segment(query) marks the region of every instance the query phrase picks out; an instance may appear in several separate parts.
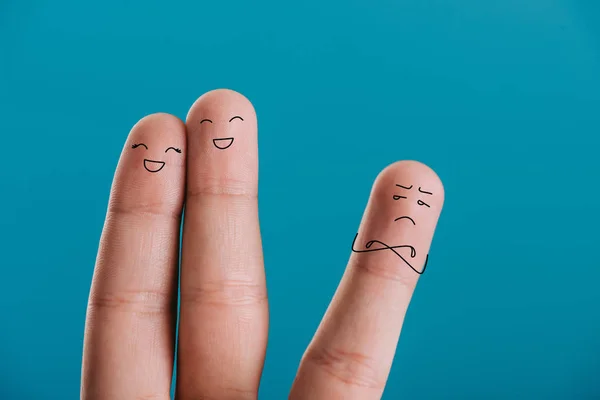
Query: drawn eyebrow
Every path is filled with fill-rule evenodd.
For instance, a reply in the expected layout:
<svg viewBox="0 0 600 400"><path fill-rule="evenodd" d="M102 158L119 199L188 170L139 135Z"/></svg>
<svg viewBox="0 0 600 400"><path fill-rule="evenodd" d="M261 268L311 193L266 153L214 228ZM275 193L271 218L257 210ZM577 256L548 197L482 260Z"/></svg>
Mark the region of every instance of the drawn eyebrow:
<svg viewBox="0 0 600 400"><path fill-rule="evenodd" d="M430 207L430 206L421 200L419 200L418 199L417 204L421 206L424 205L428 207L429 209Z"/></svg>
<svg viewBox="0 0 600 400"><path fill-rule="evenodd" d="M137 144L133 144L132 147L134 149L140 146L144 146L147 150L149 148L143 143L139 143Z"/></svg>
<svg viewBox="0 0 600 400"><path fill-rule="evenodd" d="M396 195L393 195L393 199L396 200L402 199L406 199L408 197Z"/></svg>
<svg viewBox="0 0 600 400"><path fill-rule="evenodd" d="M213 121L209 119L204 119L200 121L200 125L201 124L204 122L208 122L213 123Z"/></svg>
<svg viewBox="0 0 600 400"><path fill-rule="evenodd" d="M229 121L230 122L237 118L238 119L242 120L243 121L244 121L242 117L240 116L236 116L232 117Z"/></svg>
<svg viewBox="0 0 600 400"><path fill-rule="evenodd" d="M165 153L172 149L173 150L178 153L181 153L181 149L173 147L170 147L166 149L165 152Z"/></svg>
<svg viewBox="0 0 600 400"><path fill-rule="evenodd" d="M410 217L408 216L404 216L397 218L393 221L398 221L403 219L407 219L411 221L413 224L413 225L417 226L416 225L415 221Z"/></svg>
<svg viewBox="0 0 600 400"><path fill-rule="evenodd" d="M401 188L409 190L412 189L413 185L412 185L409 187L404 186L397 184L396 185L396 186Z"/></svg>
<svg viewBox="0 0 600 400"><path fill-rule="evenodd" d="M434 193L430 192L429 192L421 190L421 186L420 188L419 186L418 191L425 194L431 195Z"/></svg>

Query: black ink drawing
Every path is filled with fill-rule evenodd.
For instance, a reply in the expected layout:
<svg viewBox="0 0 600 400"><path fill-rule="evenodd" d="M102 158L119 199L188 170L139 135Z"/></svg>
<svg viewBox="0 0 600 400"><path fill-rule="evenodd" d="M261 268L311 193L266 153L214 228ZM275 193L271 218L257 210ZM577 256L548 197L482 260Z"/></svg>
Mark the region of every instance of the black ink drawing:
<svg viewBox="0 0 600 400"><path fill-rule="evenodd" d="M149 172L154 173L158 172L163 169L165 165L165 161L160 161L148 159L144 159L144 168ZM165 151L166 154L170 149L180 154L182 153L181 149L173 147L168 147ZM143 143L132 144L133 149L137 148L141 146L145 147L148 151L148 146Z"/></svg>
<svg viewBox="0 0 600 400"><path fill-rule="evenodd" d="M378 251L385 250L389 250L396 254L403 262L415 272L420 275L424 273L427 265L428 259L428 254L426 257L425 264L422 271L420 271L413 267L396 249L406 248L410 249L410 257L415 259L416 255L416 250L413 246L409 245L404 245L390 246L382 241L376 240L372 240L368 241L365 245L366 250L357 250L354 248L358 233L357 233L353 241L352 246L352 251L356 253L365 253ZM384 247L381 247L371 249L372 245L377 243Z"/></svg>
<svg viewBox="0 0 600 400"><path fill-rule="evenodd" d="M213 143L215 147L221 150L224 150L228 148L232 145L234 141L234 137L227 137L225 138L217 138L213 139ZM240 116L234 116L227 122L231 122L237 119L244 121L244 119ZM209 119L204 119L200 121L200 125L201 124L206 122L213 123L213 121Z"/></svg>
<svg viewBox="0 0 600 400"><path fill-rule="evenodd" d="M221 150L224 150L228 148L233 144L234 139L233 137L229 137L227 138L221 138L213 139L213 143L215 147Z"/></svg>
<svg viewBox="0 0 600 400"><path fill-rule="evenodd" d="M403 217L399 217L394 220L394 222L404 219L406 219L411 222L412 222L412 224L416 226L416 223L415 222L411 217L407 216L401 216Z"/></svg>
<svg viewBox="0 0 600 400"><path fill-rule="evenodd" d="M410 258L415 258L417 254L416 249L410 245L401 245L391 246L379 240L370 240L365 243L365 250L359 250L355 249L355 244L359 234L357 233L352 243L352 251L358 253L366 253L385 250L393 251L403 262L415 272L420 275L424 273L426 269L428 261L428 254L426 257L422 272L413 267L410 262L397 251L398 250L403 248L410 249ZM405 221L409 222L416 226L414 219L409 216L402 216L394 219L394 222ZM408 199L408 197L395 194L391 197L396 201L403 199ZM407 186L396 184L397 187L407 190L413 189L413 185ZM419 206L425 206L429 208L430 206L420 199L416 199ZM418 191L423 194L432 195L433 193L425 191L420 188L419 186ZM381 247L372 248L374 244L379 244Z"/></svg>

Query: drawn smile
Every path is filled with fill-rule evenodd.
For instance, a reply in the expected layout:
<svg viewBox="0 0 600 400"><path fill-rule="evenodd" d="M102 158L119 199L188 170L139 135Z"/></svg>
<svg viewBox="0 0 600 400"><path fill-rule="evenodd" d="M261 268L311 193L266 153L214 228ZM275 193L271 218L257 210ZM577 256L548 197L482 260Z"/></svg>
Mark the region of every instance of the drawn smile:
<svg viewBox="0 0 600 400"><path fill-rule="evenodd" d="M144 166L146 170L153 173L158 172L164 167L165 163L165 162L146 159L144 159Z"/></svg>
<svg viewBox="0 0 600 400"><path fill-rule="evenodd" d="M233 144L234 138L232 137L228 137L230 138L221 138L213 139L213 142L214 146L218 148L223 150L228 148Z"/></svg>

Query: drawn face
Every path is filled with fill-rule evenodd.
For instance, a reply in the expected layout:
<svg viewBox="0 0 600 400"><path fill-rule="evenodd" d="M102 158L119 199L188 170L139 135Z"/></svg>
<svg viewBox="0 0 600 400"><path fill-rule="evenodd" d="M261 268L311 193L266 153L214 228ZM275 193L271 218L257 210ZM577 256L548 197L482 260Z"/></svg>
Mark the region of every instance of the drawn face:
<svg viewBox="0 0 600 400"><path fill-rule="evenodd" d="M357 232L352 245L352 251L358 253L366 253L384 251L393 252L407 266L418 274L424 273L428 259L428 254L420 254L421 250L416 248L417 244L412 242L411 238L422 237L421 220L425 220L424 226L430 223L432 211L430 211L434 193L419 186L415 188L413 184L406 185L404 181L401 185L396 183L392 192L382 196L383 201L389 202L385 205L380 204L381 208L386 208L385 219L379 223L388 224L385 231L399 239L401 243L392 245L381 240L371 238L365 241L364 249L360 250L355 247L359 235ZM430 226L425 226L425 230L429 230ZM397 205L389 203L398 201ZM415 266L422 264L422 268Z"/></svg>
<svg viewBox="0 0 600 400"><path fill-rule="evenodd" d="M220 150L224 150L232 146L235 139L234 137L216 137L212 139L213 144L216 148ZM228 124L235 123L243 123L244 119L239 115L235 115L228 120ZM200 124L212 124L214 123L211 119L205 118L200 121ZM223 130L217 130L217 132L227 132L231 129L225 129Z"/></svg>
<svg viewBox="0 0 600 400"><path fill-rule="evenodd" d="M416 225L414 219L407 215L404 215L394 219L394 222L402 221L405 220L411 222L415 227ZM418 206L430 208L430 205L428 204L420 198L422 196L418 196L416 203ZM406 200L410 201L407 196L400 195L394 194L392 199L396 201L402 200ZM424 190L420 187L418 187L418 192L423 195L433 196L433 193ZM397 183L395 186L408 191L413 189L413 185L408 186L404 186Z"/></svg>
<svg viewBox="0 0 600 400"><path fill-rule="evenodd" d="M186 118L188 137L192 142L196 142L189 156L195 165L202 166L203 174L207 174L216 165L227 160L238 159L237 164L240 171L246 168L246 162L240 161L254 162L248 156L257 145L257 122L255 110L250 101L240 93L227 89L217 89L201 95L192 106Z"/></svg>
<svg viewBox="0 0 600 400"><path fill-rule="evenodd" d="M149 172L156 173L162 170L165 165L165 161L146 158L144 158L143 163L144 168ZM144 148L141 151L147 151L151 149L145 144L140 142L132 144L132 149ZM181 149L173 147L169 147L165 149L163 154L170 151L175 152L181 154Z"/></svg>
<svg viewBox="0 0 600 400"><path fill-rule="evenodd" d="M191 190L210 190L217 181L226 180L228 185L240 185L246 182L253 182L258 179L258 129L256 112L251 102L241 93L228 89L216 89L201 95L191 107L186 117L187 143L188 150L186 154L188 178Z"/></svg>

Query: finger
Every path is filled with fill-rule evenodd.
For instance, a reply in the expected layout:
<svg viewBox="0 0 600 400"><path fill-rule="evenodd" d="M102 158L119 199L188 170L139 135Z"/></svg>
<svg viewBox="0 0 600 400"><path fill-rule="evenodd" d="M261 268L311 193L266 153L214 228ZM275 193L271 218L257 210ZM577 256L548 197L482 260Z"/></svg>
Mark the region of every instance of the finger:
<svg viewBox="0 0 600 400"><path fill-rule="evenodd" d="M216 398L221 399L256 399L265 354L268 326L268 311L257 203L258 170L257 125L255 112L250 102L240 94L229 90L216 90L201 96L192 107L187 118L189 150L186 205L182 254L181 303L179 338L177 392L180 399Z"/></svg>
<svg viewBox="0 0 600 400"><path fill-rule="evenodd" d="M353 250L345 274L314 338L303 356L290 398L296 400L377 399L381 397L390 369L406 311L419 276L424 270L431 242L444 199L444 192L440 180L432 170L422 164L411 161L403 161L391 165L382 171L376 180L356 238L353 244Z"/></svg>
<svg viewBox="0 0 600 400"><path fill-rule="evenodd" d="M84 346L82 381L82 399L96 399L169 398L173 362L179 234L185 182L185 149L186 145L185 126L182 121L168 114L154 114L143 119L134 126L123 149L114 179L105 223L101 238L88 305Z"/></svg>

